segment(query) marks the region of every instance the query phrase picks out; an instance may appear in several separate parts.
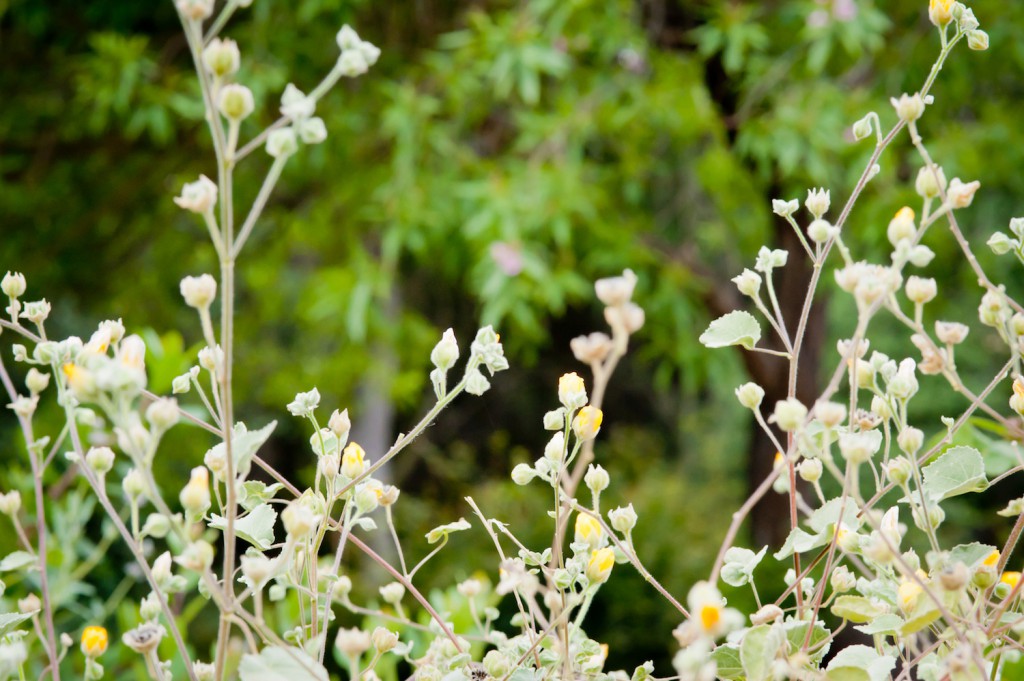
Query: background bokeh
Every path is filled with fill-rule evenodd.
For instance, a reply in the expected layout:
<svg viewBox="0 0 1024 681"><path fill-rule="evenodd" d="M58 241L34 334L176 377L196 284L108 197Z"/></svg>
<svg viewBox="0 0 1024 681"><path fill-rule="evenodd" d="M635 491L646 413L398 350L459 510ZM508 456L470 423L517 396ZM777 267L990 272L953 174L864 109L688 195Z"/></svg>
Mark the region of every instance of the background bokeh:
<svg viewBox="0 0 1024 681"><path fill-rule="evenodd" d="M258 109L242 128L243 141L274 120L285 84L309 90L337 59L334 33L347 22L384 52L366 77L344 82L317 107L331 136L293 158L239 265L237 412L250 425L281 422L265 456L298 481L312 478L305 426L283 410L296 392L318 386L326 409L349 406L358 438L374 459L431 404L428 352L444 329L453 326L465 348L479 324L496 325L512 364L482 399L460 399L388 473L404 492L396 511L411 554L424 551L423 531L470 513L462 497L470 494L492 515L517 524L536 547L549 539L543 490L512 487L507 474L516 463L538 457L546 437L540 417L554 405L557 376L580 367L567 348L571 337L604 327L590 282L630 267L640 276L636 297L648 318L611 385L597 457L614 475L608 503L633 502L640 514L636 544L652 572L678 597L707 572L732 511L770 468L772 454L731 394L750 375L779 398L783 363L703 350L696 338L710 319L742 304L729 279L750 264L762 243L792 250L778 286L787 318L795 319L807 279L791 232L771 213L770 198L802 198L811 185L831 188L835 215L871 152L872 142L853 143L848 126L871 109L893 122L889 96L920 87L939 48L925 2L676 0L516 0L373 2L365 0L254 1L225 30L243 50L241 81L254 90ZM30 298L45 297L54 305L50 336L88 335L98 320L117 316L150 341L151 390L168 393L171 379L192 364L201 340L197 322L176 293L181 276L217 270L202 224L170 202L183 183L215 169L187 51L172 3L5 0L0 5L0 268L26 272ZM947 176L982 180L982 194L961 220L989 275L1019 290L1011 262L989 254L983 242L1015 214L1024 191L1024 135L1018 122L1024 71L1023 17L1006 3L983 0L971 4L992 41L988 53L958 49L939 79L920 130ZM629 667L653 658L667 674L676 616L637 576L621 568L591 610L590 635L611 645L610 667ZM898 207L917 202L912 186L919 165L906 138L896 141L847 225L848 243L863 257L886 258L885 225ZM135 613L123 597L139 590L123 569L129 554L115 542L82 586L69 578L60 625L71 631L94 619L130 626ZM929 235L941 296L929 306L929 318L973 320L980 292L947 231ZM850 334L851 306L827 276L812 320L801 393L818 387L817 366L835 365L834 339ZM493 579L497 561L479 529L453 537L449 552L418 580L438 590L477 572ZM66 560L106 545L98 516L76 534L76 519L92 517L81 483L67 479L52 524L67 528ZM184 480L210 444L205 433L179 426L158 461L162 480ZM25 486L28 468L14 421L0 415L0 488ZM957 364L970 383L990 379L997 339L976 324ZM770 498L745 530L741 544L758 547L784 536L787 521ZM950 391L926 390L914 403L930 435L941 431L938 416L965 406ZM270 162L260 150L237 171L239 206L251 200ZM997 538L1006 531L966 505L949 530ZM873 343L892 356L917 355L900 329L882 320ZM354 564L365 597L385 580L373 567ZM205 623L196 616L191 636L201 642ZM12 548L12 531L4 522L0 542ZM56 482L67 466L59 459L48 482ZM42 417L58 423L52 403Z"/></svg>

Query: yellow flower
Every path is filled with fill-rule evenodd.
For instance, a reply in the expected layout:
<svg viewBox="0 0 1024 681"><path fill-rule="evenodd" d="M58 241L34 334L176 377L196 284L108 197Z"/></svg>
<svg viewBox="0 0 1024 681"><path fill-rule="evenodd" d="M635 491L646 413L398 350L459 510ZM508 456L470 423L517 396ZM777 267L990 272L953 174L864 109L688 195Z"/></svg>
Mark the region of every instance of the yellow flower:
<svg viewBox="0 0 1024 681"><path fill-rule="evenodd" d="M581 441L586 441L594 439L599 432L603 419L603 412L598 408L591 406L586 406L579 411L573 420L572 427L577 438Z"/></svg>
<svg viewBox="0 0 1024 681"><path fill-rule="evenodd" d="M354 479L363 473L366 467L365 456L365 450L358 444L352 441L344 448L342 459L341 473L347 478Z"/></svg>
<svg viewBox="0 0 1024 681"><path fill-rule="evenodd" d="M106 629L100 626L89 626L84 629L81 639L81 649L83 654L87 657L94 659L100 656L107 650L108 644L108 633Z"/></svg>
<svg viewBox="0 0 1024 681"><path fill-rule="evenodd" d="M211 499L209 487L209 476L208 469L204 466L199 466L192 469L189 482L183 487L179 495L180 502L185 509L194 513L202 514L211 506Z"/></svg>
<svg viewBox="0 0 1024 681"><path fill-rule="evenodd" d="M62 370L67 380L67 384L69 388L79 399L83 399L94 391L95 387L95 380L92 373L86 369L74 363L66 363L62 366Z"/></svg>
<svg viewBox="0 0 1024 681"><path fill-rule="evenodd" d="M1012 589L1016 588L1021 578L1021 572L1017 571L1007 571L1002 573L1000 580L1001 583L1006 584Z"/></svg>
<svg viewBox="0 0 1024 681"><path fill-rule="evenodd" d="M715 631L722 618L722 605L717 602L710 602L701 606L699 613L700 623L705 632L710 632Z"/></svg>
<svg viewBox="0 0 1024 681"><path fill-rule="evenodd" d="M949 24L952 20L952 10L953 0L930 0L929 5L929 17L932 23L938 27L942 28Z"/></svg>
<svg viewBox="0 0 1024 681"><path fill-rule="evenodd" d="M594 517L584 513L579 513L576 518L575 527L575 541L589 544L594 549L600 542L603 532L600 522Z"/></svg>
<svg viewBox="0 0 1024 681"><path fill-rule="evenodd" d="M1000 558L1000 552L997 550L993 550L982 562L983 565L992 567L996 566Z"/></svg>
<svg viewBox="0 0 1024 681"><path fill-rule="evenodd" d="M559 400L564 407L568 410L576 409L583 406L587 401L587 395L584 380L574 372L561 375L558 384L558 392Z"/></svg>
<svg viewBox="0 0 1024 681"><path fill-rule="evenodd" d="M895 215L895 218L903 220L915 221L915 213L913 209L908 206L905 206L899 209Z"/></svg>
<svg viewBox="0 0 1024 681"><path fill-rule="evenodd" d="M601 583L607 580L609 576L615 561L614 551L608 547L592 551L588 564L586 572L587 576L592 583Z"/></svg>
<svg viewBox="0 0 1024 681"><path fill-rule="evenodd" d="M900 606L904 612L910 612L914 607L924 589L915 581L907 580L900 584L897 593Z"/></svg>

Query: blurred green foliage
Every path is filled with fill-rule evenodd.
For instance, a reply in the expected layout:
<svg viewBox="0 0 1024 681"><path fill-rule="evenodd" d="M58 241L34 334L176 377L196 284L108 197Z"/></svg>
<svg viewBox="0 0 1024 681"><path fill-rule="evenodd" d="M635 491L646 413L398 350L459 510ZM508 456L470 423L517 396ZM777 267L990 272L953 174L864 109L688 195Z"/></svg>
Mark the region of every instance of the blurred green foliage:
<svg viewBox="0 0 1024 681"><path fill-rule="evenodd" d="M373 72L332 92L319 106L331 136L293 161L241 261L236 381L242 417L259 424L278 417L295 392L317 384L328 407L350 405L357 425L369 395L382 394L396 406L392 431L401 431L428 402L427 356L441 329L452 325L466 341L478 323L496 324L514 362L483 400L458 404L394 467L393 478L408 491L396 511L412 545L431 527L467 513L461 497L470 493L495 516L533 527L539 545L548 531L529 492L509 486L506 472L542 447L541 415L553 404L556 376L576 367L566 341L602 325L589 282L632 267L649 321L611 389L599 458L614 475L608 502L633 500L642 518L636 534L641 554L676 595L707 570L730 514L745 490L747 420L730 394L743 375L735 354L706 354L695 339L723 299L738 303L728 279L751 261L758 245L779 242L784 231L769 211L771 197L803 197L807 186L831 187L834 207L844 201L870 152L871 142L853 144L848 126L870 109L893 121L887 97L918 88L939 48L923 2L813 1L551 0L389 3L360 0L303 0L286 4L258 1L231 21L226 32L243 48L241 80L255 91L258 112L242 128L243 141L273 120L286 82L309 89L335 60L334 32L346 21L385 50ZM217 269L201 225L171 203L172 194L214 164L185 44L171 3L0 1L3 105L0 109L0 267L25 271L33 295L55 303L53 334L87 335L98 319L122 316L130 331L148 330L152 389L161 392L192 362L201 334L176 293L181 276ZM1024 84L1023 18L1003 3L981 0L971 5L992 39L989 53L958 52L941 75L920 130L949 177L981 178L984 194L962 217L967 235L978 246L1013 214L1024 191L1024 149L1016 109ZM667 660L675 616L633 575L610 584L594 607L593 636L612 643L612 666ZM899 205L916 203L912 185L918 164L905 140L890 150L847 227L854 247L878 257L885 252L885 224ZM114 600L133 585L102 560L87 580L94 591L64 594L61 627L72 630L98 618L127 627L132 609ZM947 234L931 235L942 296L929 306L941 318L972 319L979 291ZM495 565L482 533L452 539L459 562L443 562L424 582L438 585ZM301 477L312 472L301 424L285 421L267 456ZM182 481L210 443L183 427L164 462L169 479ZM25 489L26 467L11 421L3 421L1 485ZM988 333L977 329L957 362L968 379L990 370ZM253 197L269 161L260 150L237 173L240 206ZM829 299L826 349L847 330L850 301ZM103 524L95 521L63 551L86 556L105 546ZM901 331L882 322L875 346L893 356L912 352ZM72 482L69 500L47 520L57 532L70 511L90 517L80 486ZM938 390L916 405L932 417L955 410L959 402ZM979 247L979 256L993 278L1021 287L1009 268Z"/></svg>

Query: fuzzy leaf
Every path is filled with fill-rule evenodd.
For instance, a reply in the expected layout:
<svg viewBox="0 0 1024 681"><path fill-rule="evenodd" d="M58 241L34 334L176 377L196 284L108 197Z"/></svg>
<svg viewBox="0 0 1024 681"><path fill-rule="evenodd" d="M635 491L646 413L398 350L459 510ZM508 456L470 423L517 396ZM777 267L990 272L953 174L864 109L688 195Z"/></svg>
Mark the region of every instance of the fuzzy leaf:
<svg viewBox="0 0 1024 681"><path fill-rule="evenodd" d="M974 447L958 446L949 449L933 462L923 469L923 489L933 501L938 501L962 494L984 490L989 485L985 475L982 455Z"/></svg>
<svg viewBox="0 0 1024 681"><path fill-rule="evenodd" d="M975 542L958 545L949 551L949 565L954 565L958 562L963 562L967 568L973 569L994 551L997 549L993 546Z"/></svg>
<svg viewBox="0 0 1024 681"><path fill-rule="evenodd" d="M734 644L723 644L715 648L711 655L711 659L716 662L717 667L716 678L732 681L744 678L744 672L740 656L740 651L738 646Z"/></svg>
<svg viewBox="0 0 1024 681"><path fill-rule="evenodd" d="M741 345L747 349L752 349L761 337L761 328L755 317L744 311L733 311L713 321L700 337L699 341L708 348L718 348L736 345Z"/></svg>
<svg viewBox="0 0 1024 681"><path fill-rule="evenodd" d="M299 648L275 647L264 648L259 655L248 654L243 656L239 668L240 681L329 681L328 673L324 667Z"/></svg>
<svg viewBox="0 0 1024 681"><path fill-rule="evenodd" d="M764 546L760 552L756 553L748 549L737 547L732 547L725 553L723 566L721 572L721 579L731 586L741 586L752 581L752 574L754 570L764 557L768 547Z"/></svg>
<svg viewBox="0 0 1024 681"><path fill-rule="evenodd" d="M14 551L3 558L0 562L0 572L4 572L18 570L28 567L36 563L36 557L30 553L23 551Z"/></svg>
<svg viewBox="0 0 1024 681"><path fill-rule="evenodd" d="M865 597L850 595L844 595L838 597L831 607L831 611L836 616L857 623L866 623L885 613L883 609Z"/></svg>
<svg viewBox="0 0 1024 681"><path fill-rule="evenodd" d="M0 638L15 630L20 625L30 620L39 611L37 610L27 613L4 613L0 614Z"/></svg>
<svg viewBox="0 0 1024 681"><path fill-rule="evenodd" d="M884 634L895 634L904 623L903 619L897 615L891 614L885 614L877 617L869 623L854 627L857 630L867 635Z"/></svg>
<svg viewBox="0 0 1024 681"><path fill-rule="evenodd" d="M453 532L466 530L471 528L471 524L464 519L460 518L459 520L433 529L425 535L429 544L433 544L447 537L447 535Z"/></svg>
<svg viewBox="0 0 1024 681"><path fill-rule="evenodd" d="M237 535L262 551L269 549L274 542L274 525L278 515L269 504L262 504L256 507L245 516L237 519L235 523L235 531ZM213 513L209 525L214 528L226 531L226 519Z"/></svg>
<svg viewBox="0 0 1024 681"><path fill-rule="evenodd" d="M890 678L889 672L895 667L896 661L895 657L888 655L881 655L875 649L865 645L851 645L838 652L829 663L827 670L830 674L827 678L832 679L831 671L843 668L855 668L866 671L872 681L883 681Z"/></svg>
<svg viewBox="0 0 1024 681"><path fill-rule="evenodd" d="M768 625L760 625L751 628L745 633L740 644L740 658L747 681L762 681L768 677L772 662L777 652L780 641L772 635L772 628Z"/></svg>

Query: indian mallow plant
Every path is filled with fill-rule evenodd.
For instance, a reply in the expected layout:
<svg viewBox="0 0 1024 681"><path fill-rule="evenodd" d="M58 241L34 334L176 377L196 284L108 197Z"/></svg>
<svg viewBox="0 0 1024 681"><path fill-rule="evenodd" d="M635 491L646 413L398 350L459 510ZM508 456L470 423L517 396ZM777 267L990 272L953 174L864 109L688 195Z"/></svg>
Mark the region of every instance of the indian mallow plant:
<svg viewBox="0 0 1024 681"><path fill-rule="evenodd" d="M114 646L137 656L134 668L154 679L326 680L329 655L353 678L372 680L397 668L419 681L656 679L649 661L631 672L606 670L607 647L586 635L586 616L596 594L617 569L633 568L679 615L673 679L957 680L1011 678L1020 661L1024 628L1017 543L1024 523L1024 497L1013 500L999 514L1017 519L1003 545L941 543L947 498L979 492L1024 470L1016 440L1024 407L1024 309L983 272L958 222L957 211L972 203L980 181L947 178L918 133L937 75L958 44L985 50L988 39L971 9L958 2L931 0L927 14L937 28L940 52L921 90L892 99L893 112L868 114L853 125L854 138L875 140L875 150L841 210L830 218L831 190L811 189L805 199L774 200L773 211L791 224L813 269L800 319L786 324L772 284L772 270L787 266L789 252L765 247L734 281L755 312L736 311L714 321L699 339L708 347L738 346L789 364L789 395L775 405L763 405L764 389L751 382L737 387L736 395L778 447L774 469L734 516L707 577L677 598L645 566L632 536L643 502L609 509L601 500L613 477L594 457L608 382L646 316L633 299L637 279L630 270L595 283L610 331L578 337L570 349L590 370L590 381L571 371L560 378L542 425L552 436L534 463L515 466L511 478L550 508L551 544L532 547L476 500L466 498L467 516L433 529L414 552L399 544L392 511L401 491L374 476L461 394L484 395L494 374L509 368L497 332L483 327L464 352L450 329L431 352L435 405L386 452L367 452L351 439L349 411L323 407L316 387L297 394L286 411L307 424L314 481L302 489L259 456L276 423L249 425L236 420L232 382L236 264L285 165L328 134L315 109L323 94L344 77L359 77L377 61L379 50L346 25L338 32L339 61L308 94L288 84L276 122L241 144L242 123L256 107L250 89L234 80L241 59L238 45L220 34L245 1L230 0L215 12L213 0L177 0L176 5L196 69L215 154L213 171L186 185L174 202L198 216L220 261L219 275L185 276L179 292L198 317L197 333L205 342L193 368L173 381L173 397L147 391L146 344L120 321L103 321L87 338L51 339L46 328L50 304L25 300L27 278L9 271L0 285L8 303L0 327L18 340L0 360L0 378L21 428L32 477L31 489L7 491L0 503L21 547L0 560L0 571L13 584L0 617L0 677L123 679L131 667L104 672ZM967 323L926 319L927 304L938 295L926 236L936 226L950 229L980 285L979 319L1007 348L988 385L971 388L957 374L956 351L970 342ZM884 229L893 249L885 263L857 260L843 229L890 142L906 133L921 160L915 186L921 204L901 209ZM63 631L59 609L70 607L65 577L84 578L116 540L128 547L148 592L133 608L134 621L120 632L91 621ZM853 297L857 313L828 384L811 404L798 401L795 390L809 310L824 275ZM110 531L73 573L54 565L50 545L68 532L59 506L47 501L45 484L55 477L84 480L91 493L66 500L84 514L99 503ZM473 529L497 554L490 576L464 580L444 598L429 599L416 587L416 573L443 548L451 533ZM736 545L744 520L761 498L774 492L789 497L790 535L770 556L790 567L781 586L754 574L769 551ZM202 427L219 440L209 451L180 453L195 464L183 485L155 479L152 464L168 429ZM962 395L963 411L938 423L911 422L910 404L924 382ZM358 604L342 562L346 551L363 553L389 577L377 600ZM270 157L266 177L244 218L236 221L233 171L244 159L257 164L261 149ZM878 315L890 315L907 330L913 356L890 357L870 347L868 331ZM182 623L193 605L217 608L217 637L210 649L198 649ZM1024 254L1024 218L988 241L994 252ZM44 399L54 399L66 418L59 432L37 433L36 411ZM727 606L719 586L750 587L757 609L745 613ZM985 424L995 438L972 432L974 447L963 442L969 421ZM838 634L856 628L864 642L839 647ZM385 560L370 544L393 543L396 561ZM17 385L6 363L11 359L26 371ZM775 336L771 348L761 344L763 321ZM455 627L455 611L469 612L468 625Z"/></svg>

